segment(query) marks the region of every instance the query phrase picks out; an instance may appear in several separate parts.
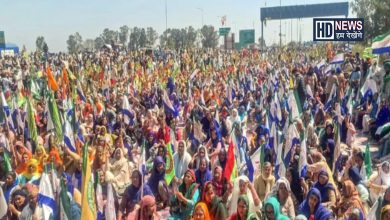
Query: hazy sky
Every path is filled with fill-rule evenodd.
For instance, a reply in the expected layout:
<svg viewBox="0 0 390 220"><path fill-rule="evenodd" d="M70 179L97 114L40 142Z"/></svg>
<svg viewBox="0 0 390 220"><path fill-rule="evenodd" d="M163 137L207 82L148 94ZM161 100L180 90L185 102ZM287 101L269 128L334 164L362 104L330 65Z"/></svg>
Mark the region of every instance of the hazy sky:
<svg viewBox="0 0 390 220"><path fill-rule="evenodd" d="M165 2L167 1L168 15L168 28L179 28L191 25L196 28L200 28L202 24L202 9L204 24L210 24L220 28L220 17L226 15L228 24L236 34L236 41L238 41L238 29L255 29L256 39L260 36L260 7L269 6L277 6L281 3L278 0L174 0L65 0L0 0L0 30L5 31L6 43L16 43L20 48L24 45L30 50L34 50L37 36L44 36L51 52L66 51L66 41L69 35L76 32L80 33L84 40L88 38L95 39L106 28L118 30L121 25L144 27L152 26L160 35L165 29ZM297 40L297 20L293 19L291 27L291 20L282 20L282 33L287 35L283 39L283 43L291 40ZM278 43L279 21L268 21L264 34L267 44ZM302 31L302 40L306 41L312 39L312 19L303 19L300 23ZM302 0L298 4L312 4L319 3L340 2L345 0ZM298 0L281 0L282 5L297 5Z"/></svg>

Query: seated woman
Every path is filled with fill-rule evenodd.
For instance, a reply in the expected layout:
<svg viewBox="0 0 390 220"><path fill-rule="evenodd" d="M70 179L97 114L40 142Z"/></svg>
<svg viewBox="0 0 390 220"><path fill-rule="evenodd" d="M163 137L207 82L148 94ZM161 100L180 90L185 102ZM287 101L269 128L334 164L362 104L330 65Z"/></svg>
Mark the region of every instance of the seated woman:
<svg viewBox="0 0 390 220"><path fill-rule="evenodd" d="M202 202L204 202L207 206L210 213L211 220L212 219L225 219L228 217L228 213L224 204L222 200L217 196L216 195L213 188L212 182L206 182L204 186L202 192Z"/></svg>
<svg viewBox="0 0 390 220"><path fill-rule="evenodd" d="M358 192L360 198L364 205L368 208L369 206L369 193L367 189L364 184L363 185L362 179L357 168L355 167L351 167L348 171L349 179L352 181L356 188Z"/></svg>
<svg viewBox="0 0 390 220"><path fill-rule="evenodd" d="M192 220L211 220L211 218L206 203L202 202L198 202L195 207L194 210L193 215L191 219Z"/></svg>
<svg viewBox="0 0 390 220"><path fill-rule="evenodd" d="M37 160L33 159L32 159L28 162L27 169L20 177L20 182L21 184L32 183L38 184L39 179L41 175L41 170L39 170L39 163Z"/></svg>
<svg viewBox="0 0 390 220"><path fill-rule="evenodd" d="M390 164L388 161L384 161L378 168L378 172L373 174L369 179L368 182L368 186L369 188L371 201L375 201L380 197L378 196L383 195L390 186Z"/></svg>
<svg viewBox="0 0 390 220"><path fill-rule="evenodd" d="M237 178L236 178L234 182L232 195L228 206L227 205L229 211L229 215L232 215L236 210L237 212L237 204L238 198L242 195L246 195L248 198L249 204L248 208L250 213L254 212L255 208L261 206L261 202L257 195L256 190L255 190L253 185L249 180L247 176L241 176Z"/></svg>
<svg viewBox="0 0 390 220"><path fill-rule="evenodd" d="M207 168L209 167L207 162L206 158L201 158L203 159L200 159L199 169L197 169L195 173L196 179L196 184L197 182L200 186L200 188L201 190L205 183L212 180L212 176L210 170Z"/></svg>
<svg viewBox="0 0 390 220"><path fill-rule="evenodd" d="M223 173L223 169L219 166L217 166L216 168L215 166L212 182L216 195L222 198L223 202L226 203L229 195L230 195L232 188L232 186L230 182L224 177Z"/></svg>
<svg viewBox="0 0 390 220"><path fill-rule="evenodd" d="M249 201L247 196L246 195L242 195L238 198L237 205L237 211L232 214L229 219L230 220L257 220L258 218L255 212L255 211L250 212L249 209Z"/></svg>
<svg viewBox="0 0 390 220"><path fill-rule="evenodd" d="M11 196L11 200L9 202L7 216L9 220L18 220L21 213L24 208L28 203L28 199L27 192L21 189L18 189L13 192Z"/></svg>
<svg viewBox="0 0 390 220"><path fill-rule="evenodd" d="M267 196L267 197L266 201L268 198L275 197L277 200L280 207L280 212L285 215L292 219L295 217L295 209L293 200L291 196L292 194L290 187L290 185L287 179L283 177L281 177L276 183L271 191Z"/></svg>
<svg viewBox="0 0 390 220"><path fill-rule="evenodd" d="M0 182L1 187L3 191L4 196L6 203L8 203L13 192L19 188L19 181L15 172L11 171L12 172L7 173L5 182L3 183Z"/></svg>
<svg viewBox="0 0 390 220"><path fill-rule="evenodd" d="M165 163L162 157L158 156L154 159L153 170L152 168L152 173L147 183L147 184L151 189L153 193L153 194L156 198L157 204L157 208L160 209L164 208L167 204L168 203L169 195L168 188L164 179L165 175Z"/></svg>
<svg viewBox="0 0 390 220"><path fill-rule="evenodd" d="M286 220L290 219L290 218L282 214L280 210L280 205L278 201L275 197L270 197L270 198L266 200L264 208L265 218L267 220Z"/></svg>
<svg viewBox="0 0 390 220"><path fill-rule="evenodd" d="M317 188L320 191L322 200L321 201L323 206L328 207L335 206L336 204L336 189L333 184L332 185L329 181L329 176L327 172L325 171L320 171L319 175L318 176L318 181L315 183L313 187Z"/></svg>
<svg viewBox="0 0 390 220"><path fill-rule="evenodd" d="M190 164L191 164L192 169L199 169L200 160L203 158L205 158L208 163L210 162L208 155L208 154L207 150L205 146L200 146L198 149L197 154L196 152L193 156L193 158Z"/></svg>
<svg viewBox="0 0 390 220"><path fill-rule="evenodd" d="M317 220L318 219L325 220L332 219L332 213L326 208L321 204L321 194L319 190L315 188L311 188L306 198L301 205L300 205L298 214L302 214L303 215L308 219L313 219Z"/></svg>
<svg viewBox="0 0 390 220"><path fill-rule="evenodd" d="M343 182L342 192L343 198L341 202L334 211L340 219L350 214L354 208L356 208L360 210L364 220L366 217L366 211L364 206L360 198L357 190L355 186L352 181L348 180L347 180Z"/></svg>
<svg viewBox="0 0 390 220"><path fill-rule="evenodd" d="M127 186L129 185L130 181L130 176L129 174L130 170L128 161L125 156L123 148L118 148L116 149L115 149L113 154L113 158L111 158L107 164L108 165L107 170L105 174L105 178L107 182L111 182L115 190L115 192L121 195L123 194Z"/></svg>
<svg viewBox="0 0 390 220"><path fill-rule="evenodd" d="M196 183L196 179L194 171L189 169L185 173L183 183L179 186L178 191L174 185L174 195L171 201L171 210L170 208L171 215L168 219L172 220L177 219L188 219L192 215L193 209L200 196L200 193L198 187L200 186Z"/></svg>
<svg viewBox="0 0 390 220"><path fill-rule="evenodd" d="M152 220L160 220L160 217L157 212L156 207L156 201L154 197L150 195L149 195L142 197L140 204L140 208L136 209L128 215L127 220L139 220L143 219Z"/></svg>
<svg viewBox="0 0 390 220"><path fill-rule="evenodd" d="M258 195L260 200L264 200L264 199L266 196L271 190L275 183L275 178L273 174L272 176L272 167L271 163L267 162L265 162L261 172L256 178L255 176L254 184L256 191L257 195Z"/></svg>
<svg viewBox="0 0 390 220"><path fill-rule="evenodd" d="M133 211L138 203L141 201L142 196L153 195L153 193L148 184L144 184L142 189L141 190L143 176L139 170L134 170L131 177L131 185L128 186L125 191L118 209L118 218L116 219L122 219L122 216L125 216Z"/></svg>

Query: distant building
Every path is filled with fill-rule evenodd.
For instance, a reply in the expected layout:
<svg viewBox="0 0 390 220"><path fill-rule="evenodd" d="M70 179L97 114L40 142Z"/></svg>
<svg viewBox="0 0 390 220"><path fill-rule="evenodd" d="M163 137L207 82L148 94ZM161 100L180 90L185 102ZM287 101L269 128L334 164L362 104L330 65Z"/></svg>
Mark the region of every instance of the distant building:
<svg viewBox="0 0 390 220"><path fill-rule="evenodd" d="M15 44L9 43L5 43L7 44L0 45L0 55L1 57L8 56L14 56L18 54L19 54L19 47Z"/></svg>

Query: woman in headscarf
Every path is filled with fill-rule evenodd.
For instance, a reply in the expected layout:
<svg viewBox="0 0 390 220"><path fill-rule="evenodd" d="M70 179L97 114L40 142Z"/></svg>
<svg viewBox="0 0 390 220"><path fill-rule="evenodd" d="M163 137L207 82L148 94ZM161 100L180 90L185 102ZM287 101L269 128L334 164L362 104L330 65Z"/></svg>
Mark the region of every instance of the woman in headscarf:
<svg viewBox="0 0 390 220"><path fill-rule="evenodd" d="M248 209L250 213L254 212L255 208L261 206L261 201L259 198L253 185L249 180L247 176L241 176L237 178L236 178L234 182L232 194L230 201L228 203L229 205L227 206L229 211L229 215L232 215L236 210L237 212L237 206L238 198L242 195L246 195L248 198L249 204Z"/></svg>
<svg viewBox="0 0 390 220"><path fill-rule="evenodd" d="M207 161L206 158L201 158L203 159L200 159L199 169L196 170L195 174L196 178L196 182L200 185L200 189L202 189L205 183L212 180L212 175L210 169L209 171L209 166Z"/></svg>
<svg viewBox="0 0 390 220"><path fill-rule="evenodd" d="M338 217L342 218L344 216L348 216L354 208L360 209L362 213L364 218L366 218L366 210L360 198L357 190L353 182L349 180L347 180L343 182L342 193L343 197L341 202L337 207L335 211Z"/></svg>
<svg viewBox="0 0 390 220"><path fill-rule="evenodd" d="M132 212L128 215L127 220L160 220L160 217L157 212L156 207L156 201L154 197L150 195L149 195L142 197L140 204L140 208L137 209Z"/></svg>
<svg viewBox="0 0 390 220"><path fill-rule="evenodd" d="M51 168L53 168L58 171L61 171L62 173L63 167L63 162L59 152L57 148L52 148L48 156L47 164L45 165L49 165L50 163ZM55 167L52 167L53 166Z"/></svg>
<svg viewBox="0 0 390 220"><path fill-rule="evenodd" d="M276 183L273 188L271 192L267 195L267 199L265 200L268 200L268 198L275 197L280 205L280 209L281 213L287 216L292 220L295 216L295 210L294 203L291 196L291 192L290 185L287 179L283 177L281 177Z"/></svg>
<svg viewBox="0 0 390 220"><path fill-rule="evenodd" d="M43 169L44 165L44 164L48 158L48 156L45 150L43 145L38 145L35 151L33 158L39 161L41 169Z"/></svg>
<svg viewBox="0 0 390 220"><path fill-rule="evenodd" d="M193 154L193 160L191 162L192 166L191 164L192 169L199 169L200 161L203 158L205 158L208 164L210 161L210 160L208 156L208 152L205 146L204 147L203 145L199 147L197 152L194 156Z"/></svg>
<svg viewBox="0 0 390 220"><path fill-rule="evenodd" d="M4 197L7 203L9 202L10 196L11 196L13 191L17 190L19 188L18 185L19 181L15 172L11 171L12 172L7 173L5 182L4 183L2 186L2 190L3 190Z"/></svg>
<svg viewBox="0 0 390 220"><path fill-rule="evenodd" d="M368 186L370 191L370 195L371 201L376 201L380 195L384 193L390 186L390 162L386 161L379 165L378 169L378 173L375 174L371 176L368 182Z"/></svg>
<svg viewBox="0 0 390 220"><path fill-rule="evenodd" d="M310 179L314 182L317 182L318 180L318 175L320 172L320 171L324 170L329 174L333 173L332 172L327 163L326 160L320 152L316 151L315 151L310 154L311 161L312 162L308 164L308 171L312 173L313 174L311 178L313 179ZM331 175L329 175L329 182L335 186L335 182L333 176Z"/></svg>
<svg viewBox="0 0 390 220"><path fill-rule="evenodd" d="M366 207L369 207L369 203L368 205L369 199L369 193L367 189L364 184L363 185L362 179L357 168L355 167L351 167L350 169L349 167L348 174L349 178L353 183L354 184L363 203Z"/></svg>
<svg viewBox="0 0 390 220"><path fill-rule="evenodd" d="M220 133L215 128L210 130L211 134L211 136L210 140L206 143L205 147L208 149L209 149L210 154L209 155L211 163L212 164L214 164L217 159L218 155L222 148L222 141Z"/></svg>
<svg viewBox="0 0 390 220"><path fill-rule="evenodd" d="M290 186L295 186L291 188L292 192L291 196L293 200L294 204L295 210L298 210L300 204L303 202L304 198L304 190L302 186L298 171L292 167L289 167L286 172L286 178L289 182Z"/></svg>
<svg viewBox="0 0 390 220"><path fill-rule="evenodd" d="M212 182L214 188L215 194L221 198L226 204L229 195L230 195L232 187L232 186L228 180L224 177L222 168L219 166L218 166L214 168L214 170Z"/></svg>
<svg viewBox="0 0 390 220"><path fill-rule="evenodd" d="M16 168L15 170L17 174L20 174L26 171L27 170L27 166L29 161L32 157L32 156L31 152L27 150L28 149L24 147L19 145L16 145L16 148L23 149L19 151L21 152L20 161L17 156L13 158L15 160ZM16 151L19 152L18 150ZM19 153L15 153L17 154Z"/></svg>
<svg viewBox="0 0 390 220"><path fill-rule="evenodd" d="M227 153L225 148L221 148L221 149L218 155L218 159L216 160L214 164L210 164L212 165L212 170L216 170L214 169L218 166L222 168L222 172L223 172L226 166L227 162Z"/></svg>
<svg viewBox="0 0 390 220"><path fill-rule="evenodd" d="M269 197L265 202L264 211L266 220L286 220L290 219L290 218L282 214L282 213L280 210L280 205L278 201L275 197Z"/></svg>
<svg viewBox="0 0 390 220"><path fill-rule="evenodd" d="M153 193L148 184L144 184L142 185L143 179L142 181L143 176L139 170L134 170L131 177L131 185L128 186L125 191L118 209L118 218L116 219L122 219L123 216L125 216L133 211L138 203L141 201L142 196L153 195ZM143 189L140 187L143 186Z"/></svg>
<svg viewBox="0 0 390 220"><path fill-rule="evenodd" d="M249 209L249 201L247 196L245 195L241 195L238 200L237 203L237 210L230 216L229 220L257 220L258 218L255 212L250 212Z"/></svg>
<svg viewBox="0 0 390 220"><path fill-rule="evenodd" d="M195 172L190 169L185 172L183 182L177 190L174 185L174 195L171 201L171 215L168 219L172 220L177 219L188 219L192 215L193 209L200 196L199 186L196 182Z"/></svg>
<svg viewBox="0 0 390 220"><path fill-rule="evenodd" d="M28 162L27 166L27 170L23 173L22 173L20 181L21 184L32 183L36 183L39 179L41 175L41 170L39 170L39 163L37 160L33 159L32 159Z"/></svg>
<svg viewBox="0 0 390 220"><path fill-rule="evenodd" d="M165 175L165 162L164 162L162 157L158 156L154 159L154 160L152 172L150 177L147 183L151 189L155 197L158 204L159 209L164 207L168 201L168 189L164 179Z"/></svg>
<svg viewBox="0 0 390 220"><path fill-rule="evenodd" d="M308 193L307 197L306 198L301 205L300 205L298 214L302 214L303 215L309 220L327 220L331 218L332 217L332 213L326 208L321 204L321 194L319 190L315 188L312 188Z"/></svg>
<svg viewBox="0 0 390 220"><path fill-rule="evenodd" d="M255 179L254 184L256 191L256 192L259 197L259 199L263 201L266 196L271 190L275 183L275 178L272 174L272 167L271 163L267 162L265 162L261 172Z"/></svg>
<svg viewBox="0 0 390 220"><path fill-rule="evenodd" d="M336 189L334 185L329 182L329 176L327 172L323 170L318 174L318 180L314 185L313 187L317 188L320 191L321 195L321 201L323 206L328 207L336 205Z"/></svg>
<svg viewBox="0 0 390 220"><path fill-rule="evenodd" d="M12 194L11 199L8 206L8 211L7 215L9 220L19 220L19 216L20 216L22 211L26 205L27 205L29 200L28 199L27 193L23 190L21 189L17 189L19 190L15 190Z"/></svg>
<svg viewBox="0 0 390 220"><path fill-rule="evenodd" d="M123 148L117 148L114 152L112 157L107 165L107 170L105 176L106 181L112 183L114 188L117 193L121 195L124 191L126 187L130 182L130 177L129 173L130 171L129 164L125 156Z"/></svg>
<svg viewBox="0 0 390 220"><path fill-rule="evenodd" d="M211 220L212 219L225 219L228 217L228 213L224 204L222 200L215 193L213 187L212 182L206 182L204 186L202 192L202 202L204 202L207 206L210 213Z"/></svg>
<svg viewBox="0 0 390 220"><path fill-rule="evenodd" d="M211 220L211 218L206 203L202 202L198 202L195 207L194 210L191 220Z"/></svg>
<svg viewBox="0 0 390 220"><path fill-rule="evenodd" d="M106 164L107 154L108 153L105 148L104 146L99 145L96 147L96 151L95 155L96 155L93 161L93 170L97 170L102 169L105 164Z"/></svg>
<svg viewBox="0 0 390 220"><path fill-rule="evenodd" d="M174 163L175 169L175 175L177 179L182 179L184 176L184 174L187 170L191 161L191 156L187 151L186 141L182 140L178 142L178 150L173 156Z"/></svg>

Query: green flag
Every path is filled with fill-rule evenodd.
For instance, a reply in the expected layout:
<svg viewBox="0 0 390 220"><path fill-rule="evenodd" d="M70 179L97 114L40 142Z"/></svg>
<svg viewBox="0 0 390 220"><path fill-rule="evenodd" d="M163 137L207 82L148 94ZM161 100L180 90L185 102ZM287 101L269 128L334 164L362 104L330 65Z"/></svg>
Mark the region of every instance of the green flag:
<svg viewBox="0 0 390 220"><path fill-rule="evenodd" d="M71 211L71 202L69 197L67 193L67 188L66 188L64 180L61 177L61 182L60 201L60 219L67 220L72 218Z"/></svg>
<svg viewBox="0 0 390 220"><path fill-rule="evenodd" d="M366 172L367 178L369 178L371 176L372 172L372 167L371 156L368 144L366 146L364 157L365 155L364 160L364 161Z"/></svg>
<svg viewBox="0 0 390 220"><path fill-rule="evenodd" d="M37 140L38 134L37 129L35 121L35 117L34 110L30 101L31 100L27 98L26 100L27 102L27 119L29 132L31 141L35 144L34 147L36 147L38 143L37 144Z"/></svg>
<svg viewBox="0 0 390 220"><path fill-rule="evenodd" d="M49 111L49 116L51 116L47 119L52 121L49 123L53 125L54 126L54 130L56 135L57 141L61 142L63 140L63 136L62 125L58 109L57 104L54 97L53 93L50 90L49 93L47 102Z"/></svg>
<svg viewBox="0 0 390 220"><path fill-rule="evenodd" d="M167 149L166 166L165 180L168 185L170 184L175 175L175 171L173 158L172 147L171 143L168 143L166 146Z"/></svg>
<svg viewBox="0 0 390 220"><path fill-rule="evenodd" d="M8 152L5 148L3 154L6 172L7 173L12 171L11 160Z"/></svg>

